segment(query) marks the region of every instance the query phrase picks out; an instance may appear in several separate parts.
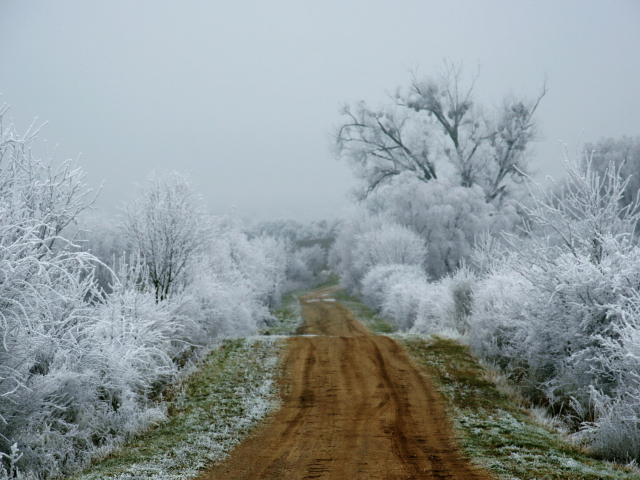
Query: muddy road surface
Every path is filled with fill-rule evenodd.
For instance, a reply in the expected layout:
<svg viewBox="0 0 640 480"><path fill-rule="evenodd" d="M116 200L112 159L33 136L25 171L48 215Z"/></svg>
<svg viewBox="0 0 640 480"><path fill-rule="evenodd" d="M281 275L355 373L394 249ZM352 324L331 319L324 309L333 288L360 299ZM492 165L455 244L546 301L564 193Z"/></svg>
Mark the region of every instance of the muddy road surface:
<svg viewBox="0 0 640 480"><path fill-rule="evenodd" d="M417 369L397 343L388 337L371 335L350 311L330 297L331 289L323 289L301 298L305 325L299 329L300 336L291 337L286 363L290 384L283 400L283 405L270 422L234 450L227 460L204 473L201 479L376 479L490 479L487 474L473 467L458 454L451 441L451 429L447 421L443 404L435 388Z"/></svg>

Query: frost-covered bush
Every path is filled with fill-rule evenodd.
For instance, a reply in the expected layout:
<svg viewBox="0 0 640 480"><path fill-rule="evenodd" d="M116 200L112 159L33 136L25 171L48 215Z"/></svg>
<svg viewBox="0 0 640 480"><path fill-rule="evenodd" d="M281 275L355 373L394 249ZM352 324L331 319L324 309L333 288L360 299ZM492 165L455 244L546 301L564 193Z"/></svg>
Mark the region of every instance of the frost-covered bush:
<svg viewBox="0 0 640 480"><path fill-rule="evenodd" d="M22 454L16 468L45 477L67 473L83 466L97 452L112 445L162 416L159 411L147 408L146 399L174 377L176 371L171 356L183 346L173 344L183 337L184 324L176 322L166 306L158 306L152 296L133 291L120 289L100 303L90 301L102 296L89 272L94 259L88 255L62 250L43 256L33 254L33 248L39 246L41 240L26 233L21 239L0 246L0 297L2 344L0 351L0 435L0 451L8 455L15 443Z"/></svg>
<svg viewBox="0 0 640 480"><path fill-rule="evenodd" d="M415 322L411 330L418 333L432 334L446 331L452 331L462 334L466 334L468 319L472 311L476 281L476 276L468 267L464 266L453 273L442 278L438 282L429 283L418 303L418 309Z"/></svg>
<svg viewBox="0 0 640 480"><path fill-rule="evenodd" d="M453 318L457 329L463 332L466 331L468 319L472 312L474 299L474 291L476 287L476 283L477 279L475 273L465 265L464 265L451 275L447 285L451 293L453 305Z"/></svg>
<svg viewBox="0 0 640 480"><path fill-rule="evenodd" d="M177 172L154 172L148 176L146 183L140 186L139 196L125 205L122 221L122 230L133 248L147 266L148 278L155 291L158 301L168 298L171 293L185 287L185 280L184 276L190 262L196 257L209 234L208 220L200 200L191 187L188 177Z"/></svg>
<svg viewBox="0 0 640 480"><path fill-rule="evenodd" d="M411 265L422 267L426 259L427 251L423 240L409 228L396 224L383 215L372 215L360 210L341 226L338 235L329 255L329 261L331 268L340 275L343 286L352 293L359 293L363 277L373 268L380 265Z"/></svg>
<svg viewBox="0 0 640 480"><path fill-rule="evenodd" d="M615 377L615 386L611 392L606 393L597 388L592 388L590 397L596 416L596 421L584 425L581 433L590 441L595 451L604 456L626 462L640 458L640 294L636 293L624 307L618 307L616 312L620 317L620 321L614 328L614 335L608 338L601 338L604 353L599 373Z"/></svg>
<svg viewBox="0 0 640 480"><path fill-rule="evenodd" d="M383 316L394 324L399 330L408 330L413 326L416 320L419 304L429 287L427 277L423 270L414 266L405 266L404 268L396 270L393 274L388 277L384 286L384 291L381 292L381 306L380 310Z"/></svg>
<svg viewBox="0 0 640 480"><path fill-rule="evenodd" d="M193 264L189 272L188 288L175 301L180 301L185 315L195 319L206 334L201 341L207 342L218 337L229 337L255 334L259 328L271 319L269 308L279 304L286 280L286 253L282 242L268 237L260 237L249 240L242 230L240 224L227 217L215 220L212 236L199 260Z"/></svg>
<svg viewBox="0 0 640 480"><path fill-rule="evenodd" d="M638 458L640 411L638 407L638 347L639 331L640 251L634 238L635 225L639 216L633 205L622 208L621 198L627 185L611 167L603 178L590 169L590 162L580 165L576 160L565 158L569 184L559 193L540 192L533 207L526 210L532 224L526 228L526 239L512 239L512 253L495 257L495 265L479 283L474 295L474 305L471 320L471 342L475 351L501 365L521 383L535 400L544 402L570 418L599 452L610 458L625 459Z"/></svg>
<svg viewBox="0 0 640 480"><path fill-rule="evenodd" d="M483 190L477 186L469 188L449 183L445 180L434 180L426 183L419 180L406 171L391 180L367 200L366 205L371 212L384 214L395 223L405 226L419 235L424 241L428 249L425 266L430 277L438 279L462 266L465 260L471 255L476 238L484 232L491 231L497 234L502 230L510 230L518 220L518 215L512 205L504 205L499 211L486 200Z"/></svg>
<svg viewBox="0 0 640 480"><path fill-rule="evenodd" d="M62 235L88 205L83 171L66 161L55 169L52 159L34 159L29 148L37 132L19 136L12 125L2 126L3 106L0 115L0 478L52 478L75 472L96 456L102 456L131 436L165 417L155 400L167 385L176 380L182 367L219 337L254 333L270 316L268 308L279 302L286 276L286 253L281 241L264 237L249 240L238 225L228 219L219 220L206 238L199 229L201 220L210 226L199 207L191 203L190 191L184 177L172 175L167 182L152 185L161 195L142 199L142 212L128 212L142 223L128 226L141 235L131 252L122 255L114 245L100 244L98 251L113 254L109 266L71 240L82 240L81 235ZM95 279L96 265L101 265L102 288Z"/></svg>
<svg viewBox="0 0 640 480"><path fill-rule="evenodd" d="M357 240L362 235L379 228L389 222L388 218L378 215L372 215L360 208L354 209L352 213L346 221L340 225L336 239L329 252L328 260L329 266L333 271L340 275L341 284L349 293L358 293L360 286L360 282L366 273L360 267L358 257L355 250Z"/></svg>
<svg viewBox="0 0 640 480"><path fill-rule="evenodd" d="M415 265L389 264L384 264L371 268L362 281L362 299L366 305L376 310L381 310L388 292L393 285L406 279L420 281L426 278L423 270L419 267Z"/></svg>
<svg viewBox="0 0 640 480"><path fill-rule="evenodd" d="M518 366L522 353L521 349L526 334L527 322L525 309L530 303L532 299L526 297L532 287L528 280L508 267L509 266L497 267L478 281L474 294L474 300L470 324L469 341L472 348L478 355L505 368Z"/></svg>
<svg viewBox="0 0 640 480"><path fill-rule="evenodd" d="M409 229L400 225L391 223L382 225L378 228L361 234L356 238L356 242L354 255L356 268L365 272L378 265L391 265L396 264L421 266L425 263L426 251L425 244L419 236Z"/></svg>

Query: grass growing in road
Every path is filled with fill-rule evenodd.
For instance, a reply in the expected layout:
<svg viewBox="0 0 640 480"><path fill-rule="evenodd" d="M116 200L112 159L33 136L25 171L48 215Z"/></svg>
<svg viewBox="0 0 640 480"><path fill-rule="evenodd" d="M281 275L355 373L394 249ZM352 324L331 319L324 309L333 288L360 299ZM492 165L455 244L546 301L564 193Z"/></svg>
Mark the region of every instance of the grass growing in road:
<svg viewBox="0 0 640 480"><path fill-rule="evenodd" d="M488 372L469 352L468 348L452 340L412 335L396 335L396 339L402 343L410 354L435 382L448 402L460 445L467 456L501 478L510 479L566 479L585 480L608 479L640 479L640 474L636 468L603 462L587 455L557 434L535 423L527 411L517 406L513 398L501 392L490 379Z"/></svg>
<svg viewBox="0 0 640 480"><path fill-rule="evenodd" d="M372 332L378 334L389 334L395 332L395 328L390 323L367 307L358 299L349 295L342 289L341 289L332 294L333 297L354 313L358 321L362 323Z"/></svg>
<svg viewBox="0 0 640 480"><path fill-rule="evenodd" d="M207 463L220 460L278 405L276 382L281 370L278 355L285 343L281 338L260 336L226 341L222 346L208 355L199 369L190 376L168 405L169 418L152 430L141 435L81 475L73 477L78 480L92 480L114 478L121 480L145 479L172 480L194 478Z"/></svg>

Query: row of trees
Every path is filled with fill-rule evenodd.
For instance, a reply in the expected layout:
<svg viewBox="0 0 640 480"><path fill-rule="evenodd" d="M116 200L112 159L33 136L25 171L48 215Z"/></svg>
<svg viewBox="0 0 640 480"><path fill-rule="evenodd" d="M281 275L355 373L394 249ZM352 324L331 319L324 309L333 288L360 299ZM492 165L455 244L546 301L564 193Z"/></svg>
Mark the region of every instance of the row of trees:
<svg viewBox="0 0 640 480"><path fill-rule="evenodd" d="M535 111L546 89L532 101L508 99L490 116L473 102L473 81L466 87L461 84L461 70L447 64L442 74L419 82L414 77L408 90L392 96L394 103L375 112L361 103L356 109L346 108L347 121L336 131L337 153L348 161L363 181L353 213L340 228L329 258L332 268L340 274L343 285L403 330L421 333L451 332L469 342L475 353L501 367L534 403L545 405L567 423L579 438L605 457L622 461L640 460L640 350L640 270L637 225L640 215L637 193L640 170L640 137L605 140L587 146L586 155L565 156L566 180L548 190L537 185L527 176L527 153L536 131Z"/></svg>
<svg viewBox="0 0 640 480"><path fill-rule="evenodd" d="M85 183L85 173L70 160L57 165L51 158L37 159L30 152L39 132L34 127L21 136L12 125L1 124L8 108L0 108L0 478L52 478L82 469L92 458L103 456L123 441L166 416L161 403L155 402L167 386L179 380L182 371L222 337L254 334L273 319L268 309L277 305L283 292L294 284L317 279L325 263L321 251L298 251L281 239L263 235L250 238L236 219L209 217L185 175L169 172L153 173L141 187L137 198L125 205L121 221L95 225L92 232L76 226L94 198ZM305 278L294 276L303 271Z"/></svg>

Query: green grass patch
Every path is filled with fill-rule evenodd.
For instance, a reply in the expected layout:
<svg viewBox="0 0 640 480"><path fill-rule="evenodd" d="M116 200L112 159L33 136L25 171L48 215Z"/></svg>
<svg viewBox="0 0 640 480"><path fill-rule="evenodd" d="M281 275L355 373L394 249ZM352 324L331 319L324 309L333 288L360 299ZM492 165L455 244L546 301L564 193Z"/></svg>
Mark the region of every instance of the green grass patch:
<svg viewBox="0 0 640 480"><path fill-rule="evenodd" d="M616 479L640 479L637 468L604 462L587 455L560 435L549 430L534 422L527 410L517 406L513 398L499 390L494 383L488 380L488 372L470 353L467 347L452 340L414 335L396 335L396 339L402 343L413 358L436 383L449 405L449 411L454 422L458 442L466 456L503 479L574 479L579 480Z"/></svg>
<svg viewBox="0 0 640 480"><path fill-rule="evenodd" d="M110 478L125 479L153 479L172 480L193 478L209 463L223 459L232 448L236 445L278 405L277 377L280 373L279 353L284 347L284 341L276 337L262 337L227 340L204 359L200 368L191 375L168 403L169 418L149 431L140 435L80 475L72 478L79 480L93 480Z"/></svg>
<svg viewBox="0 0 640 480"><path fill-rule="evenodd" d="M362 303L358 298L350 296L341 288L332 294L333 297L347 308L353 312L358 321L362 323L372 332L378 334L389 334L396 331L395 327L382 317L377 314Z"/></svg>

